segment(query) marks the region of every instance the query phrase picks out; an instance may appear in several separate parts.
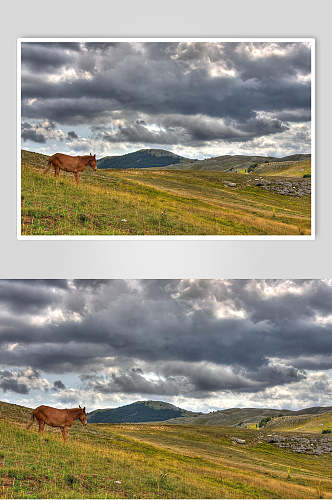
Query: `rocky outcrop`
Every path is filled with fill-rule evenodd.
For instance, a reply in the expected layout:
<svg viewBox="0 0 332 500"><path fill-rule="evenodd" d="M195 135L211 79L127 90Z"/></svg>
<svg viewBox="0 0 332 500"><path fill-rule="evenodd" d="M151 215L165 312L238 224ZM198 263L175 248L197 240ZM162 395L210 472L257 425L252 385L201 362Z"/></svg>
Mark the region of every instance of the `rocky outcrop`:
<svg viewBox="0 0 332 500"><path fill-rule="evenodd" d="M273 191L279 194L284 195L301 197L305 195L311 195L311 178L292 178L284 179L286 178L271 177L265 176L267 177L252 178L247 180L247 185L257 186L269 191Z"/></svg>
<svg viewBox="0 0 332 500"><path fill-rule="evenodd" d="M287 448L295 452L314 455L331 454L332 452L332 436L324 435L306 435L302 436L291 434L269 434L263 437L264 441L275 445L281 448Z"/></svg>

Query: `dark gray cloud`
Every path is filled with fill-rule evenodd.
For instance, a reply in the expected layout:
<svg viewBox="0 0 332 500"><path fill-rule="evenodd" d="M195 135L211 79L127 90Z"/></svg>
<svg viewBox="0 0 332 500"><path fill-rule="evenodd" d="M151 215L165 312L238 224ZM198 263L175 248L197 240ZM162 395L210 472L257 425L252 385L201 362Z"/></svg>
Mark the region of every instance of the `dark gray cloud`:
<svg viewBox="0 0 332 500"><path fill-rule="evenodd" d="M279 365L268 365L261 367L257 370L245 371L235 365L231 370L224 366L177 362L171 362L160 366L149 365L158 375L157 379L149 380L141 368L134 368L122 369L118 372L105 377L101 377L97 375L83 375L81 379L87 389L104 394L120 393L133 394L140 394L146 396L154 395L163 396L182 396L198 398L206 398L215 392L226 391L233 391L245 393L253 393L261 391L268 387L272 387L297 382L305 378L305 373L296 368Z"/></svg>
<svg viewBox="0 0 332 500"><path fill-rule="evenodd" d="M0 370L0 389L4 392L12 392L20 394L27 394L33 389L44 390L48 391L48 386L46 381L41 378L39 373L37 370L29 368L23 368L25 369L11 370Z"/></svg>
<svg viewBox="0 0 332 500"><path fill-rule="evenodd" d="M0 309L3 308L18 315L29 313L40 313L49 306L56 306L60 299L59 291L64 290L64 280L0 280Z"/></svg>
<svg viewBox="0 0 332 500"><path fill-rule="evenodd" d="M63 141L64 134L61 130L57 130L54 122L45 121L41 123L35 123L23 122L21 129L21 136L23 141L30 141L38 143L45 143L49 140L54 140Z"/></svg>
<svg viewBox="0 0 332 500"><path fill-rule="evenodd" d="M27 394L29 391L28 386L24 383L20 383L12 372L7 370L3 370L1 371L0 372L0 389L1 389L5 392L10 391L15 392L21 394Z"/></svg>
<svg viewBox="0 0 332 500"><path fill-rule="evenodd" d="M119 126L116 132L109 132L106 128L96 136L104 141L111 143L119 143L123 142L134 143L165 144L173 145L178 144L199 145L200 142L221 140L234 142L239 141L246 141L255 138L283 132L288 129L287 125L281 121L255 117L243 122L240 126L234 123L225 124L216 119L199 116L172 115L160 117L160 124L161 128L158 130L150 130L149 125L143 120L137 120L131 123L127 122L126 126Z"/></svg>
<svg viewBox="0 0 332 500"><path fill-rule="evenodd" d="M22 122L21 134L22 140L25 141L29 140L33 142L40 143L46 143L46 138L42 133L38 133L34 127L34 126L29 123L25 122L23 124Z"/></svg>
<svg viewBox="0 0 332 500"><path fill-rule="evenodd" d="M78 136L75 131L69 131L67 134L67 140L79 139L78 138Z"/></svg>
<svg viewBox="0 0 332 500"><path fill-rule="evenodd" d="M310 77L311 66L310 47L307 43L265 43L209 43L205 42L189 43L176 42L164 43L90 43L63 43L22 43L22 115L27 126L24 130L24 139L43 143L42 134L31 131L33 121L48 120L62 125L84 125L90 128L101 125L102 133L97 137L109 144L145 144L203 146L212 142L249 143L255 139L283 133L286 137L292 123L310 123L311 88Z"/></svg>
<svg viewBox="0 0 332 500"><path fill-rule="evenodd" d="M61 380L56 380L55 382L54 380L53 388L56 390L61 390L66 389L66 387Z"/></svg>

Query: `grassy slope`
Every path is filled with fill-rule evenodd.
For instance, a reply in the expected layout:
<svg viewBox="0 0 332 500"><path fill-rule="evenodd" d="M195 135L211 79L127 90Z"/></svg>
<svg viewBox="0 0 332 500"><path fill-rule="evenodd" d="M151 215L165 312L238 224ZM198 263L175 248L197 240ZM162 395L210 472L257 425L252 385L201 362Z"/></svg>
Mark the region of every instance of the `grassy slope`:
<svg viewBox="0 0 332 500"><path fill-rule="evenodd" d="M22 162L22 234L29 235L152 235L239 235L243 234L272 235L289 235L310 234L310 197L298 198L280 195L254 187L241 185L241 174L221 174L217 172L159 171L148 170L102 171L92 175L88 170L83 174L81 184L76 188L72 175L62 174L59 180L42 173L42 165L46 163L47 157L41 158L40 155L23 153ZM237 182L236 189L223 184L224 180Z"/></svg>
<svg viewBox="0 0 332 500"><path fill-rule="evenodd" d="M281 162L280 166L276 162L259 165L254 172L260 175L276 176L299 177L303 177L306 173L306 175L311 174L311 160L304 160L296 162Z"/></svg>
<svg viewBox="0 0 332 500"><path fill-rule="evenodd" d="M266 427L266 429L276 430L281 431L292 431L308 433L321 433L323 429L327 429L332 431L332 412L327 412L317 416L313 415L304 415L297 417L291 416L273 419Z"/></svg>
<svg viewBox="0 0 332 500"><path fill-rule="evenodd" d="M267 425L271 425L284 421L277 418L279 415L290 416L294 418L301 418L314 416L318 414L325 413L332 411L332 407L313 407L295 411L283 409L243 408L232 408L224 410L216 411L196 416L189 416L179 417L170 421L171 423L180 424L196 424L208 426L212 425L227 426L233 426L255 424L251 427L256 428L256 423L260 422L262 418L269 416L275 418Z"/></svg>
<svg viewBox="0 0 332 500"><path fill-rule="evenodd" d="M23 416L21 407L2 406L0 417L0 498L7 498L325 498L332 498L331 456L308 456L277 448L259 441L257 431L216 427L182 426L155 424L90 424L85 432L79 424L73 426L68 443L64 446L57 430L49 429L39 436L35 427L29 431L25 429L24 423L29 413L25 408ZM246 439L247 445L236 445L230 439L231 435Z"/></svg>
<svg viewBox="0 0 332 500"><path fill-rule="evenodd" d="M171 168L177 170L214 170L222 172L231 171L241 173L246 173L247 169L254 164L259 164L254 170L261 174L266 175L280 175L278 171L282 172L281 175L289 177L295 176L302 177L302 175L296 173L298 169L302 172L302 165L305 161L307 167L303 173L310 173L310 154L308 158L300 157L303 155L295 155L279 159L271 157L251 156L234 155L232 156L227 155L193 162L186 162L159 168L164 169Z"/></svg>

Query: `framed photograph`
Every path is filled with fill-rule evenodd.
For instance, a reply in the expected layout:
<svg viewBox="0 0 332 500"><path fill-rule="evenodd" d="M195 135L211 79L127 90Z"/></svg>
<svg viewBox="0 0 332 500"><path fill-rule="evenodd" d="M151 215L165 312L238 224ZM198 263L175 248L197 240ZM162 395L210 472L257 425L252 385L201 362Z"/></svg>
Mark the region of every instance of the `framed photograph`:
<svg viewBox="0 0 332 500"><path fill-rule="evenodd" d="M18 39L17 176L17 238L22 239L292 239L311 240L315 238L315 41L311 38L135 38L85 39L81 38L51 39Z"/></svg>

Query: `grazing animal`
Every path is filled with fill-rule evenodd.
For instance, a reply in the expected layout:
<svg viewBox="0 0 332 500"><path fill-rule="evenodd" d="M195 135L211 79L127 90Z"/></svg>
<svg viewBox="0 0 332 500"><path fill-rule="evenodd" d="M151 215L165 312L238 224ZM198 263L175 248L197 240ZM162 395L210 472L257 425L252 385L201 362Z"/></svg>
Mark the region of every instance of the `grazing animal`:
<svg viewBox="0 0 332 500"><path fill-rule="evenodd" d="M53 166L54 172L55 177L59 176L60 169L61 170L74 173L76 184L78 185L80 178L81 174L87 166L90 166L95 172L97 169L96 155L92 155L92 154L84 156L72 156L60 153L56 153L49 158L48 164L43 173L47 173Z"/></svg>
<svg viewBox="0 0 332 500"><path fill-rule="evenodd" d="M64 442L66 442L68 432L75 420L80 420L83 426L87 426L87 420L85 408L81 408L81 405L79 408L63 409L59 409L48 406L42 405L33 410L31 418L31 422L28 423L27 428L28 429L32 426L35 420L37 420L39 427L39 431L40 433L44 431L45 424L54 427L60 428Z"/></svg>

